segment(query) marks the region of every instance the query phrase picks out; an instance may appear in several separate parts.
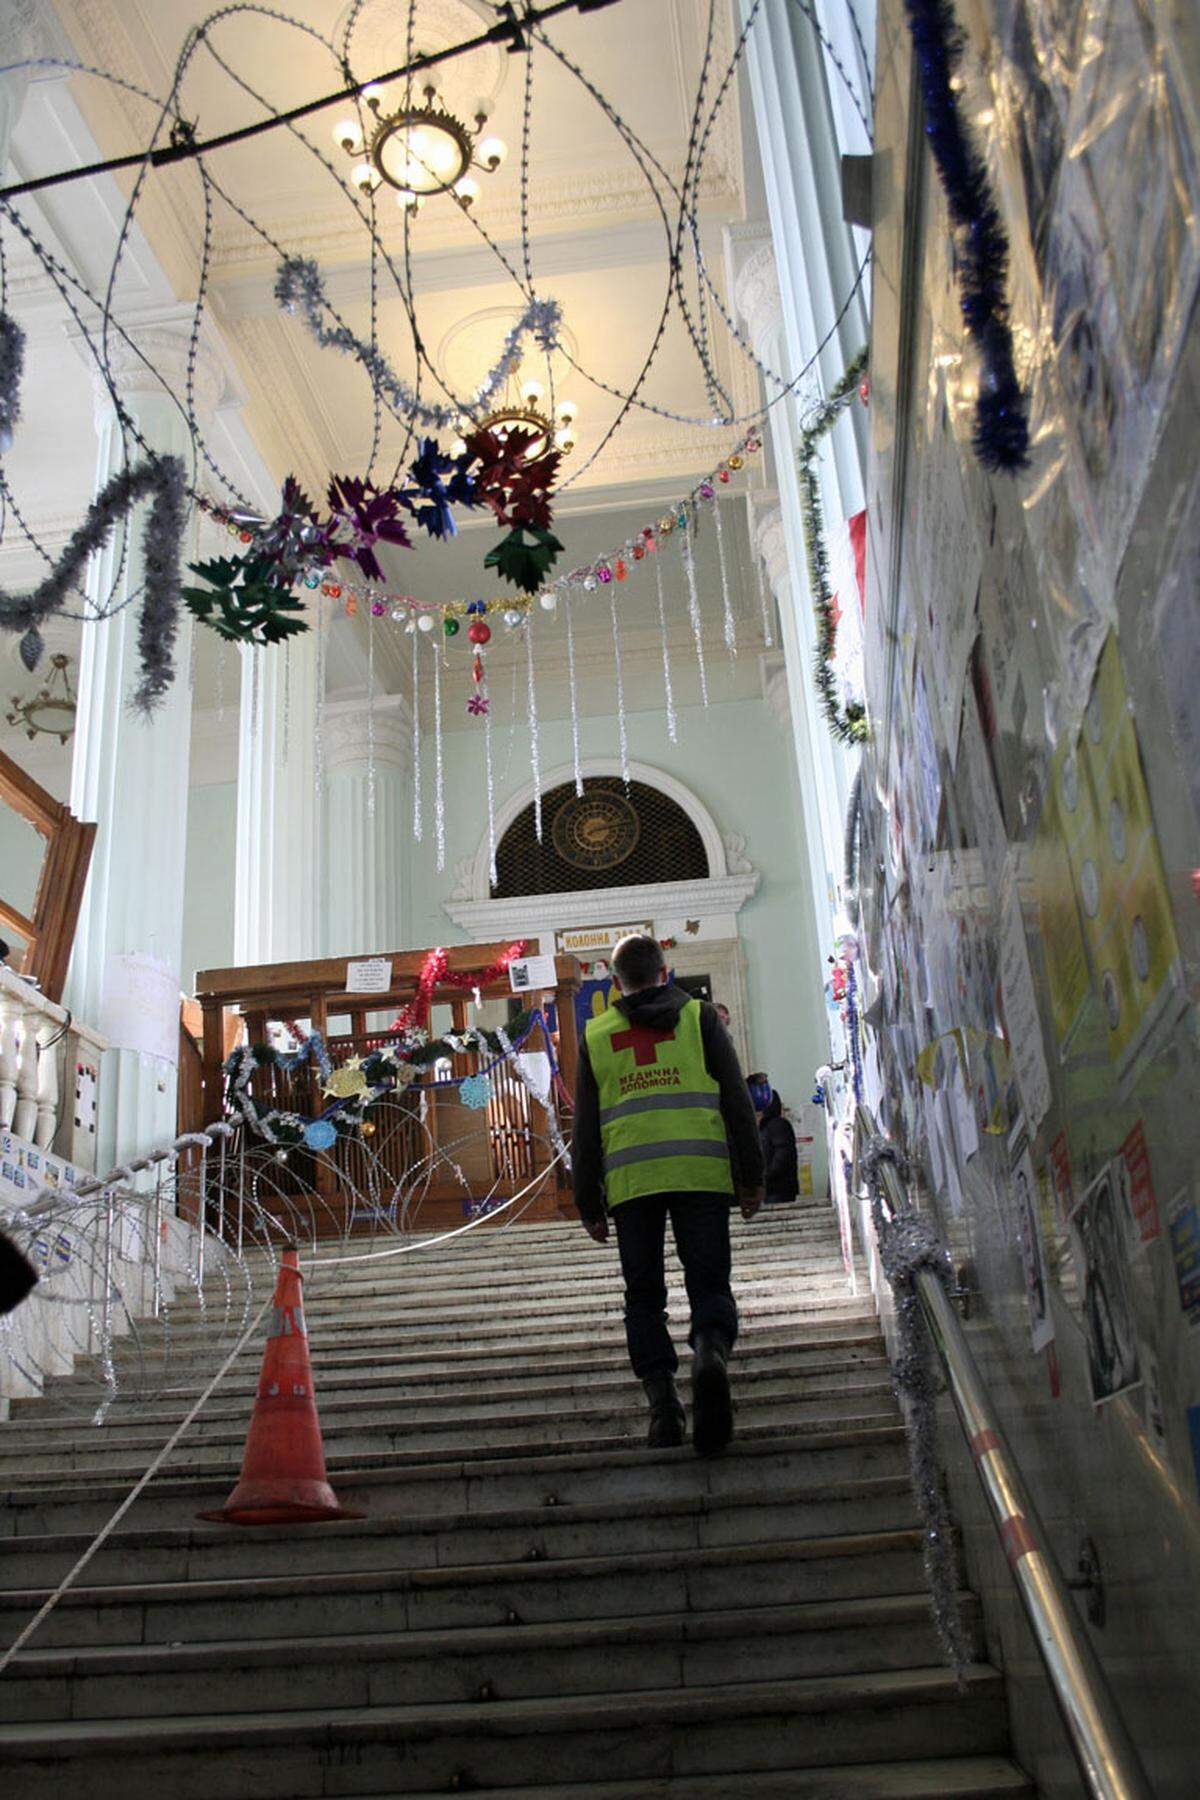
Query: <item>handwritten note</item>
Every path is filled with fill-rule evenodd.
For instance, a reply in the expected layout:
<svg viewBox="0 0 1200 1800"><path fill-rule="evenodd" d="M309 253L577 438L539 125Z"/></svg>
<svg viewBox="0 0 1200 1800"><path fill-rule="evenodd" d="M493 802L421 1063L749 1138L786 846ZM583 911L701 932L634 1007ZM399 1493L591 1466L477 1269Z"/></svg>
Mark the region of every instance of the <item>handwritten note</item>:
<svg viewBox="0 0 1200 1800"><path fill-rule="evenodd" d="M1051 1096L1049 1075L1028 950L1015 880L1010 872L1004 888L1000 917L1000 974L1010 1054L1029 1128L1035 1131L1049 1109Z"/></svg>

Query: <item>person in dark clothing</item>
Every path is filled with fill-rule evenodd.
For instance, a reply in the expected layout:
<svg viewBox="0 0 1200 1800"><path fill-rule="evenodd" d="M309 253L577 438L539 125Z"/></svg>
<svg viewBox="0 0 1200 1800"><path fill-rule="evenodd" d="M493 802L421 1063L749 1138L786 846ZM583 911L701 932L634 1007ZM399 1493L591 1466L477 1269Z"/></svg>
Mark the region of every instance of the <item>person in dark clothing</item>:
<svg viewBox="0 0 1200 1800"><path fill-rule="evenodd" d="M799 1170L795 1133L783 1113L781 1098L773 1089L769 1077L763 1072L748 1077L748 1088L758 1121L765 1168L765 1198L768 1205L795 1202L799 1196Z"/></svg>
<svg viewBox="0 0 1200 1800"><path fill-rule="evenodd" d="M606 1013L589 1021L579 1050L572 1153L576 1205L586 1230L599 1243L608 1238L610 1216L615 1226L624 1280L627 1343L634 1372L642 1380L650 1406L649 1445L654 1449L683 1443L687 1417L674 1382L679 1361L667 1326L664 1254L667 1217L684 1270L691 1313L693 1444L704 1455L723 1449L734 1433L727 1360L737 1336L738 1316L731 1286L730 1207L740 1201L743 1217L751 1219L762 1204L763 1159L758 1130L736 1052L714 1008L670 984L662 950L653 938L634 936L622 940L613 953L612 970L621 995Z"/></svg>

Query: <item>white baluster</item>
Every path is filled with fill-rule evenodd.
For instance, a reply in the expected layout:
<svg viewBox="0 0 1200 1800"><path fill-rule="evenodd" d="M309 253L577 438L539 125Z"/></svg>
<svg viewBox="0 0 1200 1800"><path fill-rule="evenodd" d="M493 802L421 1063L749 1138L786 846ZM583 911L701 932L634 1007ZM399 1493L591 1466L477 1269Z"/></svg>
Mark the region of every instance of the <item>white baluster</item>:
<svg viewBox="0 0 1200 1800"><path fill-rule="evenodd" d="M60 1102L59 1047L55 1040L61 1040L62 1034L61 1028L52 1024L45 1024L38 1034L39 1051L37 1077L37 1118L34 1141L38 1148L45 1150L51 1147L57 1131Z"/></svg>
<svg viewBox="0 0 1200 1800"><path fill-rule="evenodd" d="M13 1120L13 1128L17 1135L29 1142L33 1141L38 1119L38 1053L37 1034L41 1020L38 1013L27 1011L21 1014L19 1026L21 1040L17 1081L17 1097Z"/></svg>
<svg viewBox="0 0 1200 1800"><path fill-rule="evenodd" d="M16 1106L19 1065L17 1026L21 1010L11 999L0 993L0 1128L9 1129L12 1125Z"/></svg>

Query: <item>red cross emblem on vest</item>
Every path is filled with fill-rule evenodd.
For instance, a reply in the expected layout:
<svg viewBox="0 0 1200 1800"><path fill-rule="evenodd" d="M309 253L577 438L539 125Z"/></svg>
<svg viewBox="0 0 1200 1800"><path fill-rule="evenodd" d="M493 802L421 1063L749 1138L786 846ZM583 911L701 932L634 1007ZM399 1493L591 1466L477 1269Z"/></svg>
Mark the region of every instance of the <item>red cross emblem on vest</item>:
<svg viewBox="0 0 1200 1800"><path fill-rule="evenodd" d="M657 1046L661 1043L675 1040L676 1029L660 1029L646 1026L632 1025L628 1029L612 1036L611 1043L614 1051L633 1050L637 1068L657 1065Z"/></svg>

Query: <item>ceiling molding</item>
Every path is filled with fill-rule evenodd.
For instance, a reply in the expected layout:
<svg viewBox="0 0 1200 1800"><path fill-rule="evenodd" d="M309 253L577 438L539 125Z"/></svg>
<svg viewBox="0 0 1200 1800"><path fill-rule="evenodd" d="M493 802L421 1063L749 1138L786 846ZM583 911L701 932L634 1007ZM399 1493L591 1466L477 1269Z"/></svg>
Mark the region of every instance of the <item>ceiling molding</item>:
<svg viewBox="0 0 1200 1800"><path fill-rule="evenodd" d="M698 920L715 915L736 915L757 890L762 876L756 871L750 874L672 883L655 883L502 899L443 901L443 912L476 943L542 936L556 930L608 924L632 918L681 918Z"/></svg>

